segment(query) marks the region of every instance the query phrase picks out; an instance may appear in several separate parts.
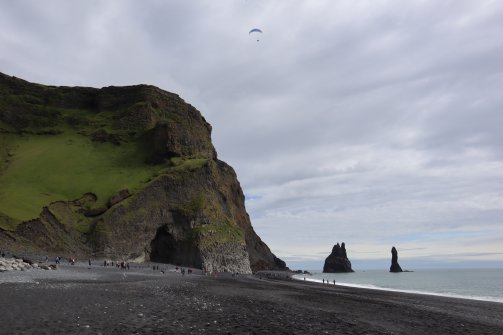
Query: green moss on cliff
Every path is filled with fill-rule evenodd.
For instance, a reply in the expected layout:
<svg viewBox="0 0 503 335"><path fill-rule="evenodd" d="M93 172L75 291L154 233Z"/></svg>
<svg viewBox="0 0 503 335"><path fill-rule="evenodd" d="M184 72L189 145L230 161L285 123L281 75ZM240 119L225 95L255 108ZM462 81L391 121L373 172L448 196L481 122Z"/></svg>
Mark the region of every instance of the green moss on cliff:
<svg viewBox="0 0 503 335"><path fill-rule="evenodd" d="M192 237L199 245L202 249L206 249L210 248L215 245L220 244L244 244L244 234L242 230L238 227L227 220L226 220L221 223L213 223L200 226L192 229Z"/></svg>
<svg viewBox="0 0 503 335"><path fill-rule="evenodd" d="M191 198L191 199L186 202L180 203L173 206L173 209L181 214L185 217L192 218L203 212L207 204L207 200L205 194L201 193L198 193Z"/></svg>
<svg viewBox="0 0 503 335"><path fill-rule="evenodd" d="M52 202L75 200L87 192L93 192L99 197L96 206L104 206L110 197L121 189L127 188L133 192L143 188L143 182L166 168L161 165L144 165L146 154L145 144L139 141L124 144L118 147L110 143L97 143L82 135L69 131L63 134L55 136L25 135L4 134L2 143L6 145L9 151L8 164L4 162L0 171L0 211L12 218L18 220L27 220L38 216L42 207ZM6 155L4 151L3 157L5 162Z"/></svg>
<svg viewBox="0 0 503 335"><path fill-rule="evenodd" d="M10 231L14 231L19 222L0 212L0 228L4 230Z"/></svg>
<svg viewBox="0 0 503 335"><path fill-rule="evenodd" d="M174 157L169 160L172 165L171 171L193 171L202 167L206 164L207 164L208 160L207 158L203 158L185 159L178 157Z"/></svg>
<svg viewBox="0 0 503 335"><path fill-rule="evenodd" d="M81 233L89 233L92 221L81 214L77 211L81 208L70 203L66 202L57 202L49 205L49 210L59 222L66 226L67 229L73 229Z"/></svg>

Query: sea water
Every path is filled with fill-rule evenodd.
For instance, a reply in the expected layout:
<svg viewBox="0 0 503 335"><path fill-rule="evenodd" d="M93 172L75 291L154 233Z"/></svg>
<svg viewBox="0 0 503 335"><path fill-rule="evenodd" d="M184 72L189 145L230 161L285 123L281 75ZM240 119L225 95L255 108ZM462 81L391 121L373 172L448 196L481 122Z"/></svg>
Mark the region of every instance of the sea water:
<svg viewBox="0 0 503 335"><path fill-rule="evenodd" d="M412 272L392 273L382 270L375 270L359 271L352 273L331 273L311 272L312 275L303 274L295 275L295 279L329 283L333 285L333 280L338 285L357 287L372 289L405 292L461 298L496 302L503 303L503 269L422 269Z"/></svg>

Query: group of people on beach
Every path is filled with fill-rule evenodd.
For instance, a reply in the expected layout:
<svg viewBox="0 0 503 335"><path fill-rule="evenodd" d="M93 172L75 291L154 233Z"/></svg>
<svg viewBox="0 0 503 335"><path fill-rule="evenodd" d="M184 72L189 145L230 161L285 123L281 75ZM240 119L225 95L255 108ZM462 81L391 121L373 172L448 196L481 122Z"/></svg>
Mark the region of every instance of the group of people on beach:
<svg viewBox="0 0 503 335"><path fill-rule="evenodd" d="M106 267L110 266L113 267L119 268L124 270L128 270L130 269L130 265L129 262L123 261L116 261L116 262L108 260L104 260L103 262L103 266ZM91 260L89 260L89 264L91 267Z"/></svg>
<svg viewBox="0 0 503 335"><path fill-rule="evenodd" d="M56 265L60 264L63 258L59 256L56 256L54 260ZM72 265L75 265L75 258L71 257L68 258L68 263ZM45 258L46 263L47 262L49 262L49 258L47 255Z"/></svg>
<svg viewBox="0 0 503 335"><path fill-rule="evenodd" d="M189 275L192 274L192 269L188 268L186 272L185 268L179 268L178 265L175 269L175 272L181 271L179 272L181 273L183 277L187 271L188 276Z"/></svg>
<svg viewBox="0 0 503 335"><path fill-rule="evenodd" d="M130 270L130 263L126 261L116 261L104 259L102 265L104 267L114 267L120 269L126 270ZM69 265L76 265L76 260L73 256L66 258L59 256L53 258L56 265L62 264L65 259ZM179 273L183 276L192 274L194 269L176 266L175 272ZM158 271L164 274L169 268L164 268L160 270L159 265L153 265L151 270ZM208 271L204 268L202 271L202 274L212 276L217 276L217 273L212 271ZM88 268L91 269L93 262L90 257L87 262L88 264ZM46 263L50 261L48 254L42 258ZM0 250L1 257L5 257L7 253L5 250ZM238 272L233 272L231 277L235 277L240 276ZM143 266L135 266L137 267L144 268L146 264Z"/></svg>

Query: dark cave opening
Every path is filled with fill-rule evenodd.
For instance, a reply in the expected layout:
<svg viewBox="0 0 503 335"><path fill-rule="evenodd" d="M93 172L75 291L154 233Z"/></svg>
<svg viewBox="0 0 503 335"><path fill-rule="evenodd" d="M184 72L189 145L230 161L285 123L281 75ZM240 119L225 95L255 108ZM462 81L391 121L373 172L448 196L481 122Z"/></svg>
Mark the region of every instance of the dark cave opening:
<svg viewBox="0 0 503 335"><path fill-rule="evenodd" d="M156 235L151 242L151 247L150 260L154 262L165 263L180 266L184 266L198 268L202 268L202 262L199 250L192 242L190 239L186 239L178 240L168 231L166 226L163 226L157 229Z"/></svg>

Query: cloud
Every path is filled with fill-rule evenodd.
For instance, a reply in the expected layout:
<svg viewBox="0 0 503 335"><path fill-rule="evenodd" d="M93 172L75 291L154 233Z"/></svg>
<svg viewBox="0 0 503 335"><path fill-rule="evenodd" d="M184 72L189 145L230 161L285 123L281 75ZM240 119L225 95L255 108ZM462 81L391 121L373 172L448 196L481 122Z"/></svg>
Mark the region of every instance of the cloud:
<svg viewBox="0 0 503 335"><path fill-rule="evenodd" d="M393 1L197 1L149 1L53 1L49 2L25 1L0 3L0 71L30 80L55 85L109 86L148 83L177 93L199 109L213 126L213 138L220 158L234 166L247 196L247 207L256 230L278 256L290 260L312 259L330 251L334 243L344 241L357 256L374 257L388 258L390 246L405 247L403 257L456 254L470 262L465 246L496 260L502 239L503 160L502 109L503 55L503 4L495 1L427 1L415 2ZM255 26L265 31L259 43L249 38L248 31Z"/></svg>

